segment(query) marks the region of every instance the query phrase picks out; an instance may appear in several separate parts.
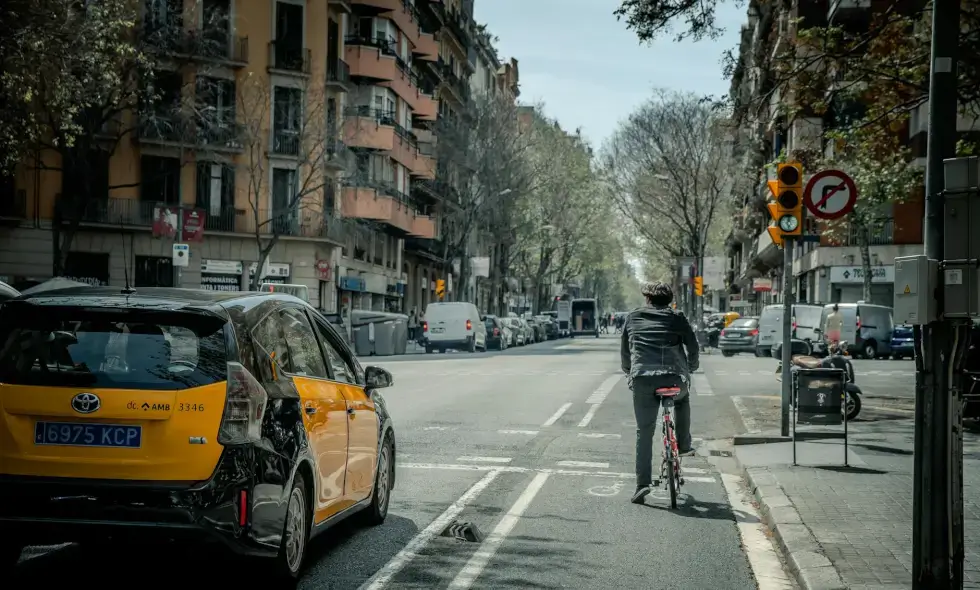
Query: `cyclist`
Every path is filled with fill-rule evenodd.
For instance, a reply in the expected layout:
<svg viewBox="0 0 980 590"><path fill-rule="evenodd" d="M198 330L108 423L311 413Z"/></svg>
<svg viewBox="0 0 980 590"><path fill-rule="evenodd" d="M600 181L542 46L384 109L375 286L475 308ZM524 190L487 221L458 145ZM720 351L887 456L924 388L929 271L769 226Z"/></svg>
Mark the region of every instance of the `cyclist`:
<svg viewBox="0 0 980 590"><path fill-rule="evenodd" d="M699 367L699 348L697 339L687 319L679 311L669 308L674 296L670 286L662 282L644 284L641 290L647 305L631 311L624 322L621 346L621 365L628 378L628 384L633 393L634 412L637 424L635 469L637 478L636 490L631 499L632 503L642 503L652 484L653 441L661 399L654 394L658 387L681 387L682 391L675 399L675 427L681 456L693 454L690 426L690 407L689 390L690 374Z"/></svg>

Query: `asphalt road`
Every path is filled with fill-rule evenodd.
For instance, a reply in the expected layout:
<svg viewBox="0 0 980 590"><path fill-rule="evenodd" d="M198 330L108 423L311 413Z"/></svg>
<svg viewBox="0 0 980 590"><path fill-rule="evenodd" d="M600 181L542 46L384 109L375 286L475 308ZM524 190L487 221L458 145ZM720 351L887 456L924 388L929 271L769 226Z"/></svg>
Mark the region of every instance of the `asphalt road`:
<svg viewBox="0 0 980 590"><path fill-rule="evenodd" d="M632 505L635 425L630 394L619 370L618 338L608 336L545 343L498 353L457 353L370 359L392 371L396 385L383 393L396 422L398 446L397 481L387 522L371 530L346 526L327 533L312 544L300 589L456 588L580 588L773 589L792 588L751 503L747 501L730 454L732 436L766 420L765 407L745 409L748 400L778 392L770 373L775 361L744 356L724 358L717 354L706 357L692 397L693 429L698 456L684 460L686 480L679 510L670 511L665 490L654 491L643 506ZM110 552L70 545L63 548L31 548L7 588L88 582L117 587L150 578L161 584L182 584L211 577L224 583L255 582L249 561L239 562L190 546ZM445 532L467 522L480 533L478 537L460 541Z"/></svg>

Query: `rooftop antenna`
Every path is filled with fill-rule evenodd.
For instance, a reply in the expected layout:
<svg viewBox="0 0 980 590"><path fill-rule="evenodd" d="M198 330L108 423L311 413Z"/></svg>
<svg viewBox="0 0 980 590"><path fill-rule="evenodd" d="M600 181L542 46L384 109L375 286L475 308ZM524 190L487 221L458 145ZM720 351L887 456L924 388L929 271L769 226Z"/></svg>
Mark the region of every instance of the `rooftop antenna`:
<svg viewBox="0 0 980 590"><path fill-rule="evenodd" d="M123 266L125 285L121 292L125 295L131 295L136 293L135 289L131 286L130 282L128 269L129 267L129 257L127 253L124 228L121 218L120 220L120 234L122 245L122 250L124 262Z"/></svg>

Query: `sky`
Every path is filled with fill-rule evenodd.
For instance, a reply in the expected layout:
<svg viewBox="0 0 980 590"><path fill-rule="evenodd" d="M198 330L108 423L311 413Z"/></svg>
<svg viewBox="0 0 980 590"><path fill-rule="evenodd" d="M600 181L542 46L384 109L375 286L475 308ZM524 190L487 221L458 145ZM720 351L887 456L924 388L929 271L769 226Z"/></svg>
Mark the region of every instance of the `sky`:
<svg viewBox="0 0 980 590"><path fill-rule="evenodd" d="M618 123L651 96L654 89L663 88L720 96L728 92L729 84L722 74L721 58L724 51L738 45L740 27L746 20L744 3L728 0L719 10L719 24L727 30L718 40L677 43L670 37L658 40L652 45L640 45L636 35L612 14L620 0L475 0L474 15L477 22L488 26L491 33L500 39L495 44L502 59L518 59L522 103L544 103L546 115L557 119L564 129L572 131L579 127L596 148L614 132Z"/></svg>

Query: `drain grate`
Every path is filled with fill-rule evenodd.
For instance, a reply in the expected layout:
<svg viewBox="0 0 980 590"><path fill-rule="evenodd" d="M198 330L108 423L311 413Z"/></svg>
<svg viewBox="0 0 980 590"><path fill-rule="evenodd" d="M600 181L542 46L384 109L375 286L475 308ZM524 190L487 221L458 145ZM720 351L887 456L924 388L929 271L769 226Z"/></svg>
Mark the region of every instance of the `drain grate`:
<svg viewBox="0 0 980 590"><path fill-rule="evenodd" d="M732 452L725 450L710 450L709 453L710 456L721 457L732 457Z"/></svg>
<svg viewBox="0 0 980 590"><path fill-rule="evenodd" d="M474 523L466 522L461 523L453 521L442 531L441 536L455 539L462 542L469 542L478 543L483 541L484 535Z"/></svg>

